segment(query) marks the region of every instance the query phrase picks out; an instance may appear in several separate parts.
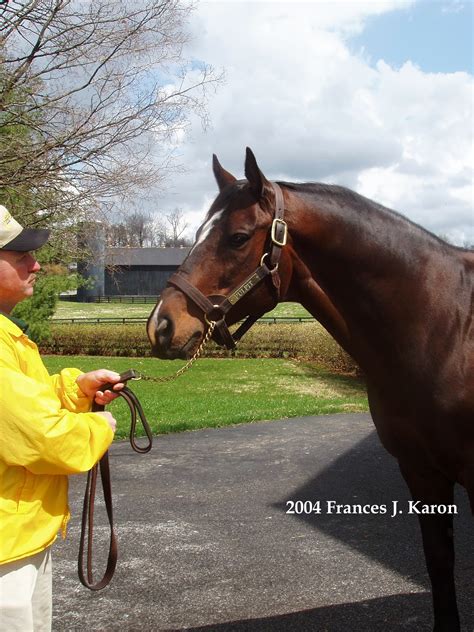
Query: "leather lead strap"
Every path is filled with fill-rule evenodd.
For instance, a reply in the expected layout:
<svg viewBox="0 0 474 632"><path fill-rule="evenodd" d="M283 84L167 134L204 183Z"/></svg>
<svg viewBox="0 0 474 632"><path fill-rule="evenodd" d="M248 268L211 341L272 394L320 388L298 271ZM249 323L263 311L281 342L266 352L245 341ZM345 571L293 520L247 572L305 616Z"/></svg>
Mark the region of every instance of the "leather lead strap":
<svg viewBox="0 0 474 632"><path fill-rule="evenodd" d="M117 540L114 529L111 485L108 452L106 452L100 461L88 473L87 483L83 508L81 531L78 561L78 573L81 583L90 590L97 591L107 587L114 574L118 557ZM102 579L95 583L93 577L93 564L92 557L95 499L97 478L100 467L101 478L104 498L110 531L109 549L106 569ZM84 553L87 549L87 556L86 569L84 572ZM87 547L86 544L86 530L87 532Z"/></svg>
<svg viewBox="0 0 474 632"><path fill-rule="evenodd" d="M81 583L90 590L97 591L106 587L110 582L115 572L118 556L117 538L114 530L113 509L109 458L109 454L107 451L102 458L88 473L86 488L83 507L78 560L78 573ZM101 478L104 499L110 533L108 558L105 572L102 578L94 584L93 571L93 546L94 514L97 480L99 470ZM118 394L125 399L131 411L130 442L132 449L139 453L148 453L152 446L152 432L141 405L135 394L125 386ZM147 445L139 446L136 442L136 430L137 414L141 421L148 440ZM103 411L104 407L94 403L92 408L94 412ZM114 385L103 385L104 390L110 389ZM84 568L84 557L86 551L86 565Z"/></svg>

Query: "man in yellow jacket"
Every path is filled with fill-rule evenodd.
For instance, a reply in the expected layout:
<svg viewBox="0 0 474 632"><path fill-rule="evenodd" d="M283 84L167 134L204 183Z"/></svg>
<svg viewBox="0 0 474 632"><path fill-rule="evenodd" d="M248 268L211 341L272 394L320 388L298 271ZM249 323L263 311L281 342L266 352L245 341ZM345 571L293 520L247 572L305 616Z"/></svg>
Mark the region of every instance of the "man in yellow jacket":
<svg viewBox="0 0 474 632"><path fill-rule="evenodd" d="M33 252L47 241L50 232L40 229L25 229L13 219L5 207L0 208L0 631L47 631L51 629L52 598L51 593L51 546L60 530L64 536L69 517L68 500L68 476L75 473L86 472L103 456L113 439L116 423L109 412L90 412L92 401L105 405L118 395L109 391L101 392L99 387L108 382L115 383L117 391L122 387L117 373L105 370L82 373L76 369L65 369L58 375L49 375L34 344L24 332L23 324L9 315L17 303L33 294L36 275L40 268Z"/></svg>

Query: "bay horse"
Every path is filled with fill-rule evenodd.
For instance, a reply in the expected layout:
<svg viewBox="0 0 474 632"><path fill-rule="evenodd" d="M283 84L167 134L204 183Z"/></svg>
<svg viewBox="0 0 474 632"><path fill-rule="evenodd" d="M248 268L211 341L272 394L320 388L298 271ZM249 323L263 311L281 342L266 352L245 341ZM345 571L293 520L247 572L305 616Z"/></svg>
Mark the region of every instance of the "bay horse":
<svg viewBox="0 0 474 632"><path fill-rule="evenodd" d="M271 182L263 175L251 150L247 148L244 179L238 180L224 169L214 155L213 170L220 191L196 237L196 242L178 272L173 275L149 319L146 329L155 355L162 358L188 358L194 353L212 322L214 339L230 348L242 332L232 335L226 327L247 317L243 331L279 301L300 302L356 361L366 377L371 414L382 444L396 459L416 505L424 510L418 514L427 566L432 588L435 632L460 631L454 576L453 516L442 507L452 506L455 482L465 487L474 514L474 252L451 246L401 215L343 187L324 184Z"/></svg>

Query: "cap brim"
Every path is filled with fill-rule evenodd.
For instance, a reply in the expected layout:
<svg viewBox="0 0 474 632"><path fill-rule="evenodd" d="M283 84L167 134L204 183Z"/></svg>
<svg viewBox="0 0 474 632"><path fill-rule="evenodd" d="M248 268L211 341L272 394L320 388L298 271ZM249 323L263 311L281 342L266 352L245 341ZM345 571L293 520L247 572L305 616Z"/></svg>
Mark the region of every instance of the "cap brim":
<svg viewBox="0 0 474 632"><path fill-rule="evenodd" d="M5 245L2 249L21 252L32 251L36 250L45 244L49 237L50 231L46 229L30 229L26 228L16 237Z"/></svg>

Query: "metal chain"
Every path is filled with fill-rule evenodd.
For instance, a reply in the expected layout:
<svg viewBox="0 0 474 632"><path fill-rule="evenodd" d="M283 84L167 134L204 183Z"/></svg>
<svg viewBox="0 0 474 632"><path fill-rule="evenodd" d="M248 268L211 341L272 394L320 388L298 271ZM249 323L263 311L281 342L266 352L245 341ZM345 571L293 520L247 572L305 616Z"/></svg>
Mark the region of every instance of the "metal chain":
<svg viewBox="0 0 474 632"><path fill-rule="evenodd" d="M162 377L157 377L149 376L139 373L139 375L136 379L145 381L160 382L169 382L176 379L187 371L200 356L205 346L211 338L216 325L216 321L207 321L209 326L207 332L196 351L190 360L174 374Z"/></svg>

